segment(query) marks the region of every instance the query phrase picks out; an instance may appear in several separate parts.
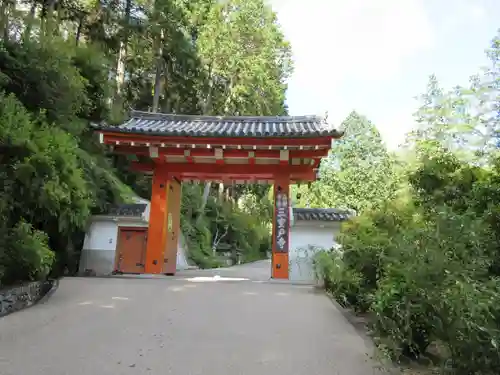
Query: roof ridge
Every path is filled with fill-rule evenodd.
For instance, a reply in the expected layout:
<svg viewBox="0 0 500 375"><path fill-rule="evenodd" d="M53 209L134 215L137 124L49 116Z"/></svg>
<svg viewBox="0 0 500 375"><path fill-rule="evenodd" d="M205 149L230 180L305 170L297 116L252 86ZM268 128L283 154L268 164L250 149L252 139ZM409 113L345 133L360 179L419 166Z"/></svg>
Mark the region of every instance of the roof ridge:
<svg viewBox="0 0 500 375"><path fill-rule="evenodd" d="M294 207L293 212L295 220L318 221L343 221L348 220L356 214L349 210L344 210L333 208L312 208L308 207L304 208L300 207L301 208Z"/></svg>
<svg viewBox="0 0 500 375"><path fill-rule="evenodd" d="M325 118L316 115L304 116L210 116L157 113L131 110L129 119L120 125L110 126L93 124L94 128L110 132L136 134L147 134L151 136L194 137L227 137L234 138L239 137L260 138L275 137L308 138L321 137L338 138L342 137L343 133L330 126Z"/></svg>
<svg viewBox="0 0 500 375"><path fill-rule="evenodd" d="M223 121L246 122L262 122L267 120L277 122L320 122L325 123L325 119L321 116L315 115L287 116L227 116L205 115L180 114L170 113L148 112L146 111L133 110L129 113L131 118L151 119L161 119L184 120L200 122L209 121Z"/></svg>
<svg viewBox="0 0 500 375"><path fill-rule="evenodd" d="M307 210L311 211L314 210L321 211L340 212L348 212L352 211L348 209L332 208L310 207L293 207L294 210Z"/></svg>

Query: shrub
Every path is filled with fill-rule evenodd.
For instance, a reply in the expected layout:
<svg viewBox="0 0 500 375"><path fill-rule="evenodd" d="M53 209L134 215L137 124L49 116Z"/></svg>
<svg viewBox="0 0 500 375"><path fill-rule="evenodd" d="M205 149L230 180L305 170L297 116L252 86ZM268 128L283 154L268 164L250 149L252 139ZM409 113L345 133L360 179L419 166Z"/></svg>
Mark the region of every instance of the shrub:
<svg viewBox="0 0 500 375"><path fill-rule="evenodd" d="M7 285L23 281L34 280L41 280L47 276L55 259L54 253L49 249L47 235L43 232L36 230L29 224L25 222L19 222L15 227L9 230L2 230L6 236L3 240L3 244L0 255L0 278L1 284Z"/></svg>
<svg viewBox="0 0 500 375"><path fill-rule="evenodd" d="M332 294L340 304L346 307L351 307L358 311L366 311L369 299L367 295L363 294L361 285L362 283L362 276L355 271L349 269L343 264L342 257L337 251L327 251L323 250L316 253L313 259L315 274L316 278L322 282L326 290L332 293Z"/></svg>
<svg viewBox="0 0 500 375"><path fill-rule="evenodd" d="M386 252L391 240L387 232L376 225L371 215L366 215L355 219L350 223L346 224L339 238L343 251L343 261L345 268L354 272L360 275L360 285L363 289L363 294L370 294L376 287L377 281L381 272L383 254Z"/></svg>
<svg viewBox="0 0 500 375"><path fill-rule="evenodd" d="M459 374L495 374L500 364L499 334L500 311L497 302L500 296L500 284L492 271L497 261L497 208L485 203L486 197L495 195L494 188L486 186L485 181L495 180L476 174L471 178L470 169L464 168L465 178L461 180L461 170L451 169L452 177L448 178L443 171L437 180L432 178L430 170L426 167L418 170L421 178L424 169L429 176L422 180L413 179L413 184L426 183L425 201L419 201L423 189L413 189L419 193L387 205L380 210L367 212L343 226L339 239L344 253L342 258L333 253L322 252L314 259L318 277L324 280L325 286L342 304L352 306L358 311L370 310L373 314L372 332L378 345L393 358L421 356L432 342L439 341L445 346L455 372ZM432 191L433 186L427 182L439 181L438 190L444 186L447 195ZM455 195L452 185L458 182L461 187ZM468 194L469 205L464 204L465 194ZM474 201L474 194L479 194L481 199Z"/></svg>
<svg viewBox="0 0 500 375"><path fill-rule="evenodd" d="M500 308L498 304L500 297L500 280L494 279L482 283L469 278L451 279L444 286L439 301L441 324L440 329L437 334L440 340L447 346L454 371L458 374L497 374L500 367Z"/></svg>
<svg viewBox="0 0 500 375"><path fill-rule="evenodd" d="M426 350L433 338L436 314L430 297L418 282L411 274L411 270L395 270L387 275L381 280L373 298L372 310L375 314L372 330L378 343L383 345L391 357L396 358L402 356L417 358ZM404 275L408 271L410 275Z"/></svg>

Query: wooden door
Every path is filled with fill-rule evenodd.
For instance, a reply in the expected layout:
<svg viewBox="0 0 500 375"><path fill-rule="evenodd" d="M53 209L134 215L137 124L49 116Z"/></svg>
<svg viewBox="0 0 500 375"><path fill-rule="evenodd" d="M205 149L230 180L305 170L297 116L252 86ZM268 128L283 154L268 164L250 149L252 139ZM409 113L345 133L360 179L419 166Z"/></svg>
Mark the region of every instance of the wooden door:
<svg viewBox="0 0 500 375"><path fill-rule="evenodd" d="M119 231L117 262L117 271L125 273L143 273L144 269L145 255L147 239L147 230L144 228L120 228Z"/></svg>

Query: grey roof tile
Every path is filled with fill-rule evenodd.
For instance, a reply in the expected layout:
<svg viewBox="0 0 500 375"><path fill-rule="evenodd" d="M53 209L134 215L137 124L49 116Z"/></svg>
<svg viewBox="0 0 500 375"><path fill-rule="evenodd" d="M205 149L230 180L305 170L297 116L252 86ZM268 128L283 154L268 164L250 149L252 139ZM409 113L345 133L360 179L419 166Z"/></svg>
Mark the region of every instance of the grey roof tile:
<svg viewBox="0 0 500 375"><path fill-rule="evenodd" d="M144 212L146 210L147 204L119 204L121 205L114 206L110 208L106 214L114 216L140 217Z"/></svg>
<svg viewBox="0 0 500 375"><path fill-rule="evenodd" d="M347 220L353 216L352 212L345 210L341 210L330 208L293 208L294 220L314 221L343 221Z"/></svg>
<svg viewBox="0 0 500 375"><path fill-rule="evenodd" d="M324 136L341 137L343 133L332 128L319 116L243 116L231 117L165 114L136 111L132 111L129 120L118 126L97 125L97 129L111 132L148 134L152 135L167 136L219 137L295 137L299 138Z"/></svg>

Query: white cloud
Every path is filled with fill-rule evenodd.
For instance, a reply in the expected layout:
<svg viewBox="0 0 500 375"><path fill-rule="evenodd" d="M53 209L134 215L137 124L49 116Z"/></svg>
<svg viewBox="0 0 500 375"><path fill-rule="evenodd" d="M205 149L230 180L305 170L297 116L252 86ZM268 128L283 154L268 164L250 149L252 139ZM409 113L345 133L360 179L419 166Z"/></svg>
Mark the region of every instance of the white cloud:
<svg viewBox="0 0 500 375"><path fill-rule="evenodd" d="M387 113L387 115L378 119L377 125L384 140L389 149L394 150L404 142L406 133L408 133L416 124L416 123L413 117L414 107L410 108L400 108L394 112Z"/></svg>
<svg viewBox="0 0 500 375"><path fill-rule="evenodd" d="M364 110L362 103L351 103L344 99L342 90L353 80L361 81L367 85L381 84L385 80L396 77L399 73L404 59L411 57L420 51L432 47L434 42L434 35L421 0L359 0L350 2L339 0L270 0L287 37L292 44L295 66L295 72L290 82L289 103L291 114L323 113L328 109L330 120L339 121L354 107ZM381 130L386 136L388 132L383 130L381 124Z"/></svg>
<svg viewBox="0 0 500 375"><path fill-rule="evenodd" d="M382 79L397 73L402 59L432 45L432 33L424 11L418 0L377 0L377 5L371 0L361 0L351 3L340 0L312 0L305 2L301 0L275 0L280 22L287 36L291 40L295 59L296 73L294 78L300 82L311 82L311 79L326 80L333 83L350 75L355 75L361 79Z"/></svg>
<svg viewBox="0 0 500 375"><path fill-rule="evenodd" d="M387 95L386 87L399 87L407 78L403 64L411 60L415 64L420 56L440 44L440 48L446 48L446 34L454 35L457 29L477 25L488 17L486 4L495 0L456 0L451 7L447 2L429 2L425 0L354 0L350 2L343 0L268 0L278 14L278 19L293 48L295 71L289 83L288 102L291 114L323 114L328 111L330 121L338 125L353 108L359 111L376 123L389 148L395 148L403 141L405 133L415 125L412 116L417 104L408 92L399 96L397 92ZM384 101L362 94L370 87L379 87L380 97L395 98ZM431 24L429 13L436 22Z"/></svg>
<svg viewBox="0 0 500 375"><path fill-rule="evenodd" d="M441 11L443 15L443 19L440 26L443 31L451 33L458 27L465 27L467 26L472 27L485 19L487 15L485 5L483 1L475 0L456 0L451 12L448 7L444 7Z"/></svg>

